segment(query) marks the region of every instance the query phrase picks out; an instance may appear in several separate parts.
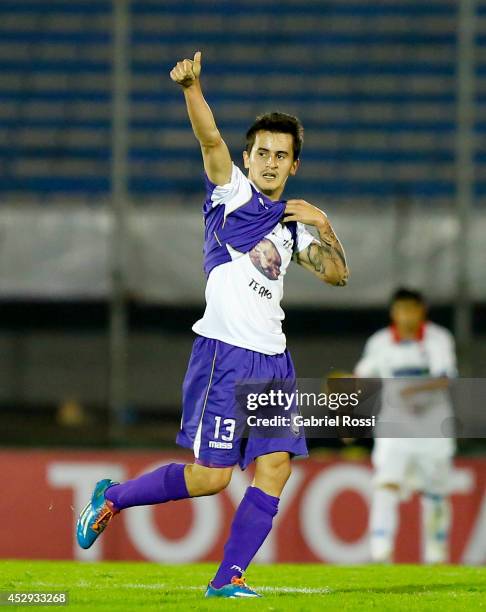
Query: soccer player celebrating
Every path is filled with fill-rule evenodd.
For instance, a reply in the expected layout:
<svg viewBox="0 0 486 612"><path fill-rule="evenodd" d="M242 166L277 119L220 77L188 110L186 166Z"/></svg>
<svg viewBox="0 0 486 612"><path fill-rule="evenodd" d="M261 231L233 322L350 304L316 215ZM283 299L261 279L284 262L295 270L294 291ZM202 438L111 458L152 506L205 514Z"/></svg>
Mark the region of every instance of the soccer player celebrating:
<svg viewBox="0 0 486 612"><path fill-rule="evenodd" d="M172 463L121 485L106 479L97 483L91 500L80 515L77 531L78 543L85 548L90 547L117 512L132 506L153 504L218 493L229 484L235 464L244 469L252 462L256 463L254 481L247 490L235 514L221 565L206 591L206 597L258 597L257 593L246 585L243 574L270 531L282 491L291 471L291 457L308 454L303 433L289 428L285 436L241 436L244 415L236 408L235 387L238 380L286 381L295 386L295 371L281 326L284 315L280 303L283 293L283 279L291 258L322 281L339 287L346 284L348 272L343 249L326 215L318 208L303 200L284 201L281 197L288 177L297 173L303 140L303 129L298 118L277 112L260 116L247 132L247 145L242 157L248 177L234 163L200 89L201 53L197 52L192 60L186 59L177 63L170 74L172 80L181 86L194 134L200 143L206 178L206 197L203 207L205 228L204 251L204 268L207 278L205 314L193 327L196 336L183 386L183 416L177 444L193 449L195 461L189 465ZM312 225L318 233L318 240L304 228Z"/></svg>
<svg viewBox="0 0 486 612"><path fill-rule="evenodd" d="M443 437L442 425L452 418L452 408L447 389L449 385L448 378L456 376L456 360L453 337L448 330L426 320L426 308L422 294L402 287L394 294L391 305L391 326L377 332L367 341L363 356L356 366L355 373L358 377L383 377L382 407L376 427L372 461L375 473L370 522L372 560L376 562L391 562L393 554L395 537L398 525L398 505L412 489L418 489L421 493L424 546L423 555L426 563L438 563L447 561L447 543L450 518L447 489L455 443L453 437ZM400 438L383 437L390 433L390 427L399 432Z"/></svg>

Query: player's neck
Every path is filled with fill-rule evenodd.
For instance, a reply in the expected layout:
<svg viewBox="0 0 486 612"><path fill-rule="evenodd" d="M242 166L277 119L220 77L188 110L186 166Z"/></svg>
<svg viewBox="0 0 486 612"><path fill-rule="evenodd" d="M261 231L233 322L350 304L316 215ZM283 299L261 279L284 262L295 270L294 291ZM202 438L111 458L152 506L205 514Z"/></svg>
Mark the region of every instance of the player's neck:
<svg viewBox="0 0 486 612"><path fill-rule="evenodd" d="M407 327L403 327L395 325L396 332L398 337L402 340L413 340L417 339L420 335L422 324L418 326L413 328Z"/></svg>
<svg viewBox="0 0 486 612"><path fill-rule="evenodd" d="M268 198L273 201L277 201L281 200L282 192L283 194L283 189L282 189L275 191L270 192L267 190L262 190L260 189L261 193L262 193Z"/></svg>
<svg viewBox="0 0 486 612"><path fill-rule="evenodd" d="M416 338L417 336L417 332L413 331L407 330L402 331L398 330L399 335L402 340L412 340Z"/></svg>

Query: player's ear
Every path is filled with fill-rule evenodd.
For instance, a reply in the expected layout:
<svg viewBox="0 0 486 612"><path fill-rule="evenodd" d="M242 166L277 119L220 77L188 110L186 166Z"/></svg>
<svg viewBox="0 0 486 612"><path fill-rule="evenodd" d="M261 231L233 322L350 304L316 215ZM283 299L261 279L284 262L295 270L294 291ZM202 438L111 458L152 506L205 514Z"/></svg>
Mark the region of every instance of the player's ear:
<svg viewBox="0 0 486 612"><path fill-rule="evenodd" d="M250 165L249 161L249 155L247 151L245 150L244 149L243 154L244 168L247 169L249 169Z"/></svg>
<svg viewBox="0 0 486 612"><path fill-rule="evenodd" d="M297 172L300 166L300 159L298 159L293 162L293 163L290 170L290 175L294 176Z"/></svg>

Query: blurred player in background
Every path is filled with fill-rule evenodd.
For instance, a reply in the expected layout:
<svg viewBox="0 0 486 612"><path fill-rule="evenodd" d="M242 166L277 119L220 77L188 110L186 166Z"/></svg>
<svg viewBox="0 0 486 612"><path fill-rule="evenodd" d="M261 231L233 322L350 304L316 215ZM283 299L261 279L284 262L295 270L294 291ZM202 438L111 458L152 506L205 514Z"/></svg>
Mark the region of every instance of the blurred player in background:
<svg viewBox="0 0 486 612"><path fill-rule="evenodd" d="M283 437L242 436L245 415L235 409L235 387L238 380L284 380L295 386L295 373L281 325L284 315L280 303L283 293L283 278L291 259L314 274L320 281L339 286L346 284L348 272L343 250L325 214L318 208L302 200L281 200L287 178L297 173L304 131L297 118L283 113L271 113L258 118L247 134L247 146L243 158L248 177L235 165L202 93L199 77L201 70L201 53L197 52L193 59L180 61L171 72L171 78L182 87L192 128L201 148L206 178L206 198L203 208L205 226L204 267L207 278L205 314L192 328L197 333L183 387L183 417L177 443L193 450L196 459L192 465L170 464L121 485L106 479L97 484L91 501L81 513L78 525L78 542L85 548L90 547L116 512L126 508L218 493L229 484L235 464L244 468L256 461L255 477L236 512L222 563L206 592L207 597L258 597L244 582L243 574L270 531L282 491L291 471L290 457L308 454L303 431L288 430ZM319 240L306 230L304 224L316 227Z"/></svg>
<svg viewBox="0 0 486 612"><path fill-rule="evenodd" d="M424 547L423 554L425 563L438 563L447 561L450 514L448 499L448 483L456 441L451 437L441 437L441 426L453 416L448 390L448 378L456 376L456 359L453 337L448 330L426 320L426 306L422 294L408 289L398 289L393 297L390 310L391 326L377 332L367 341L363 355L355 369L355 375L364 378L383 378L382 405L379 420L375 429L375 440L372 457L375 474L370 523L372 560L376 562L392 562L400 501L405 499L411 488L419 490L421 494ZM384 438L390 427L404 437ZM438 437L420 437L428 434Z"/></svg>

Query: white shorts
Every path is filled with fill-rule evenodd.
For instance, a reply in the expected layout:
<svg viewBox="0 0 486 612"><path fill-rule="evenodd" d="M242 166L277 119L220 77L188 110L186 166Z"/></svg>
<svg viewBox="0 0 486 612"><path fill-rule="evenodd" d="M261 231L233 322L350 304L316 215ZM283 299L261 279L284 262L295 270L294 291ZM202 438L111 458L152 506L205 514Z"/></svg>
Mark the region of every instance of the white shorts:
<svg viewBox="0 0 486 612"><path fill-rule="evenodd" d="M455 446L455 441L450 439L402 438L376 438L372 454L372 462L374 469L374 482L375 486L394 484L400 487L403 497L417 490L439 495L447 495L450 474Z"/></svg>

